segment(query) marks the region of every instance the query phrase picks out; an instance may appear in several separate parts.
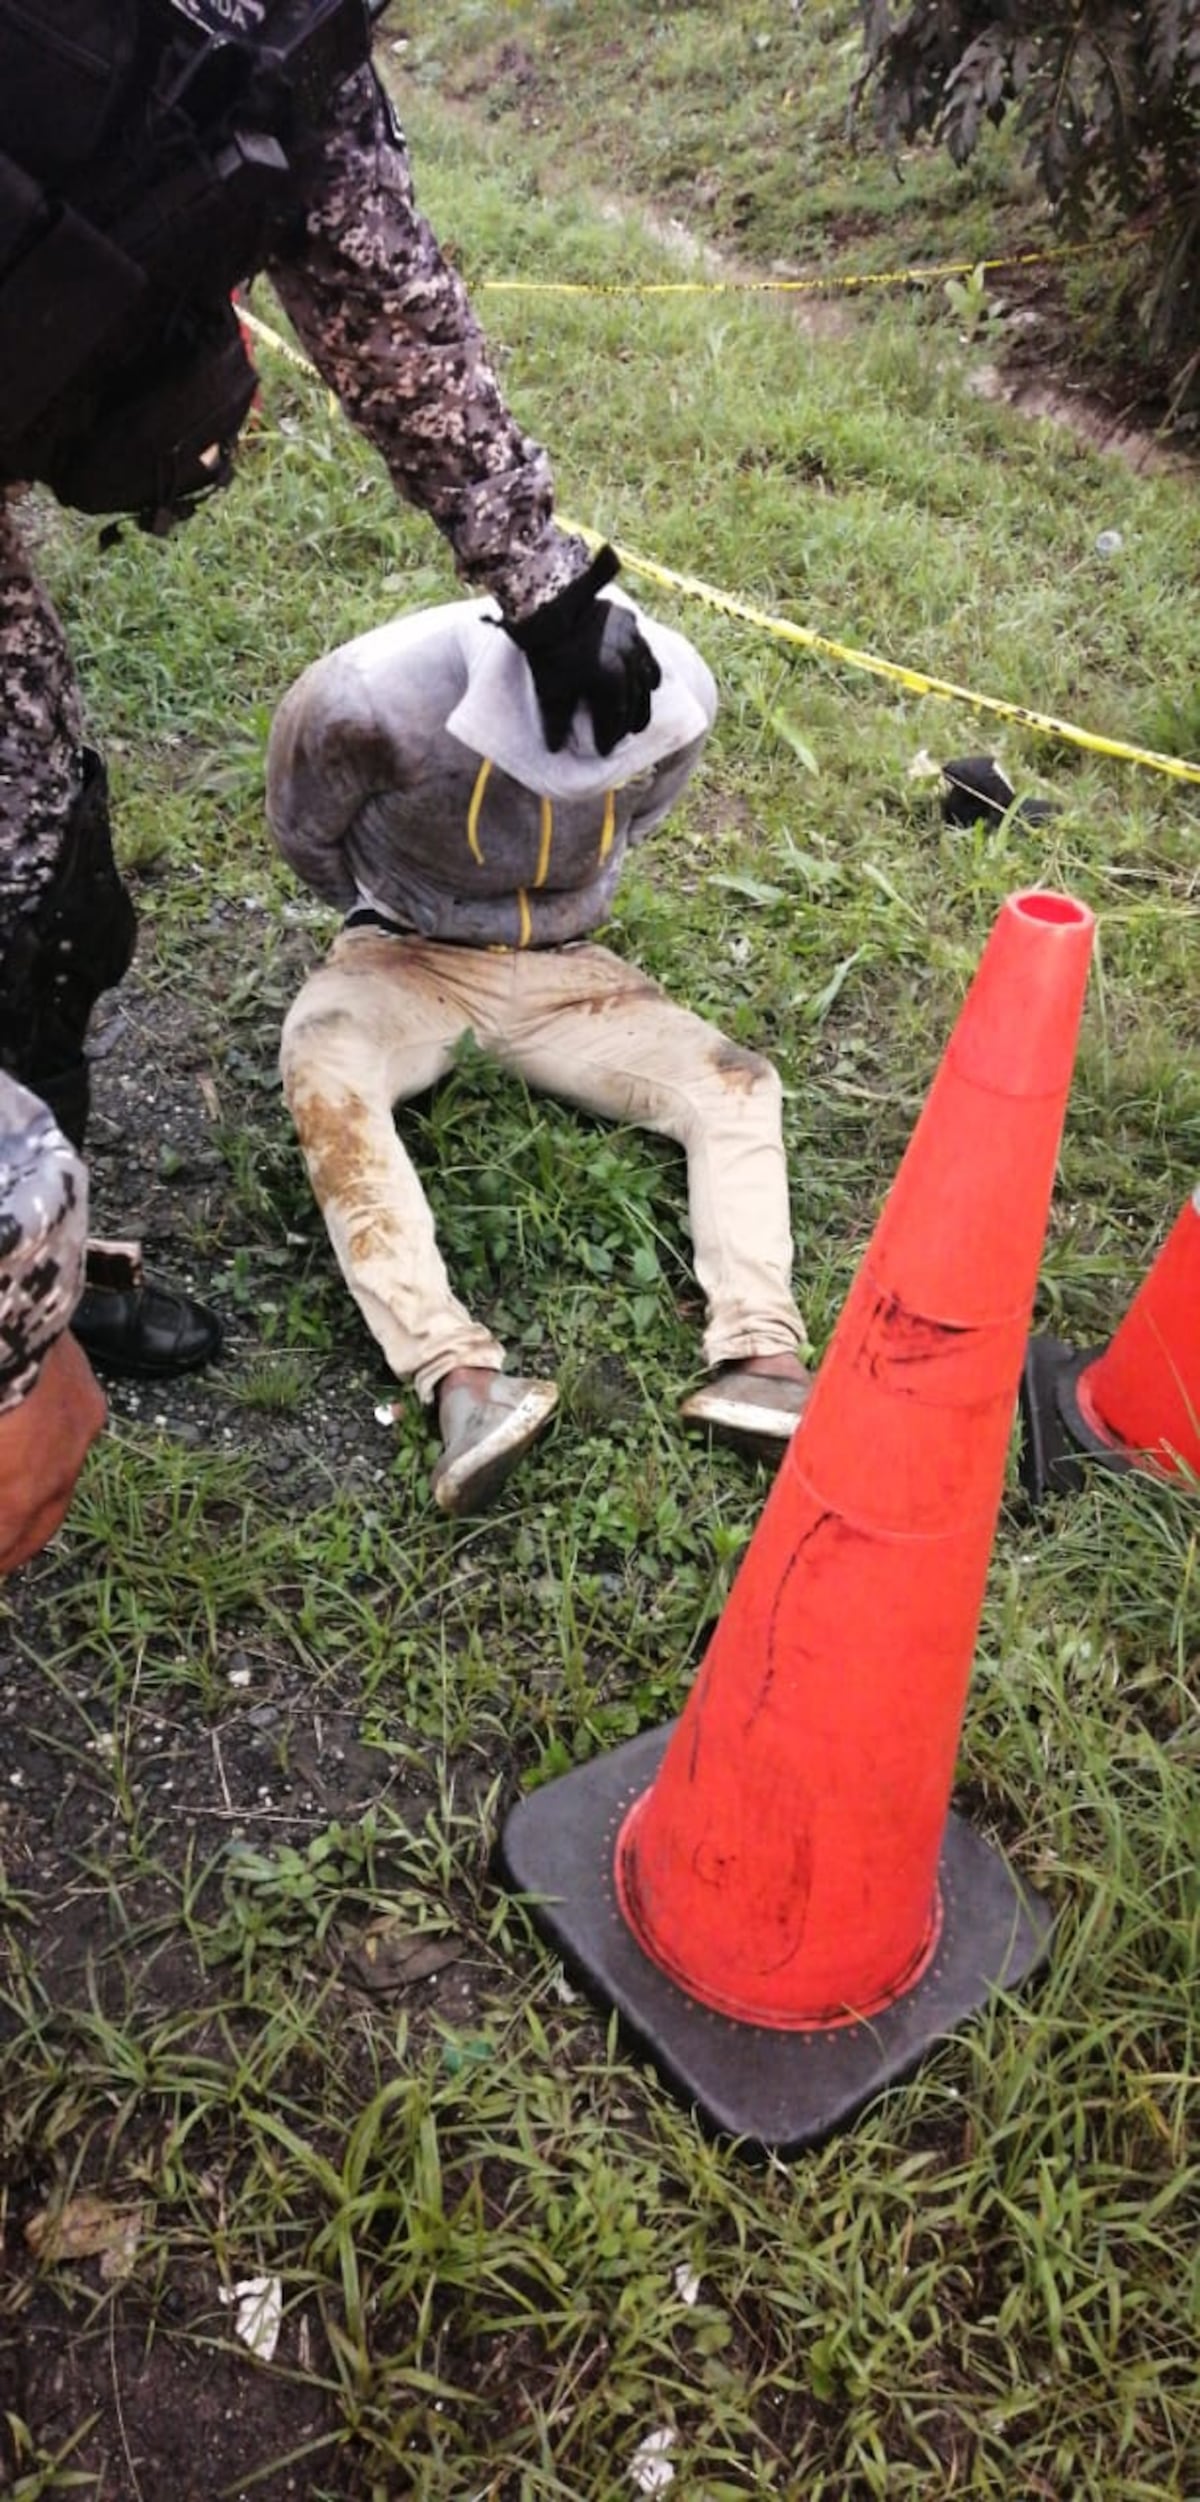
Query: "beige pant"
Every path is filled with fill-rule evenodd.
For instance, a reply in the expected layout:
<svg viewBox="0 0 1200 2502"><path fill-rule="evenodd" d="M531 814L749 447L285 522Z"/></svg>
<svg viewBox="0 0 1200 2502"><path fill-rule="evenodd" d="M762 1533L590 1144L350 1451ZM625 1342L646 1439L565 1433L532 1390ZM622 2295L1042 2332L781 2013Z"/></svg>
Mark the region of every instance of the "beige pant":
<svg viewBox="0 0 1200 2502"><path fill-rule="evenodd" d="M390 1366L428 1402L441 1375L459 1365L499 1368L504 1351L455 1299L437 1247L433 1220L418 1177L397 1136L391 1109L446 1074L464 1034L532 1087L616 1121L661 1132L685 1148L695 1271L707 1303L706 1363L803 1346L805 1329L789 1290L792 1251L778 1075L767 1061L729 1040L606 949L586 943L545 951L474 950L359 928L339 934L325 963L307 980L285 1020L280 1058L284 1085L314 1190L347 1284Z"/></svg>

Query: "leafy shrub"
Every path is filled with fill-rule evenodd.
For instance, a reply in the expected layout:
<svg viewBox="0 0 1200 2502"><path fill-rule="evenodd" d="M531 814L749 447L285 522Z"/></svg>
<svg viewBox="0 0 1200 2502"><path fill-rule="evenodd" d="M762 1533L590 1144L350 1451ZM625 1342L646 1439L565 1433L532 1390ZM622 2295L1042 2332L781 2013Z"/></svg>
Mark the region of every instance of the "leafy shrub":
<svg viewBox="0 0 1200 2502"><path fill-rule="evenodd" d="M1147 0L1136 9L1115 0L939 0L898 7L895 0L860 0L866 53L856 95L871 91L874 120L891 145L927 129L944 142L957 165L968 160L987 121L998 125L1013 108L1032 163L1066 233L1083 236L1099 212L1151 212L1154 221L1147 248L1151 281L1140 302L1150 354L1171 371L1173 411L1200 407L1200 0Z"/></svg>

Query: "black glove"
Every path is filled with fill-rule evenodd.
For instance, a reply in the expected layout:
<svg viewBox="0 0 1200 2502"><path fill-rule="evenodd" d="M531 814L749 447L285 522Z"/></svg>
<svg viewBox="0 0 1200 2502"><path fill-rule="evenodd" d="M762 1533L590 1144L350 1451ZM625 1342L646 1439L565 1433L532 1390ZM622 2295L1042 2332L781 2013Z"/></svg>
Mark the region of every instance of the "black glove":
<svg viewBox="0 0 1200 2502"><path fill-rule="evenodd" d="M566 742L577 705L588 706L597 753L606 757L625 735L643 730L650 720L652 692L661 682L661 669L630 610L596 596L618 571L618 559L611 546L602 548L587 571L521 621L506 624L507 632L526 657L533 677L549 750L558 752Z"/></svg>

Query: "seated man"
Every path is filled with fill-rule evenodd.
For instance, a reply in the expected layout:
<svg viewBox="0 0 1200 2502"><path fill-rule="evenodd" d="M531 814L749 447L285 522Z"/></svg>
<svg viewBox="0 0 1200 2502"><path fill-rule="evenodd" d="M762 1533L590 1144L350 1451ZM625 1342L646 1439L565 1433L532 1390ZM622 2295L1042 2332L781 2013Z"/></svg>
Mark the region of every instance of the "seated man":
<svg viewBox="0 0 1200 2502"><path fill-rule="evenodd" d="M393 1124L393 1108L445 1075L465 1034L530 1085L612 1120L658 1130L685 1148L695 1268L708 1308L703 1350L712 1378L681 1407L686 1420L780 1454L809 1394L804 1325L790 1292L791 1242L779 1080L773 1067L664 995L655 983L589 937L608 913L628 847L652 833L689 780L716 712L709 669L682 635L638 615L663 674L649 724L601 756L582 708L551 750L529 670L487 601L464 600L402 618L366 634L308 667L280 704L269 742L267 812L277 846L307 886L347 916L325 963L307 980L284 1022L282 1078L313 1186L348 1286L393 1371L436 1407L443 1448L432 1478L436 1503L452 1515L480 1510L552 1414L556 1385L504 1374L504 1350L455 1298L437 1247L430 1208Z"/></svg>

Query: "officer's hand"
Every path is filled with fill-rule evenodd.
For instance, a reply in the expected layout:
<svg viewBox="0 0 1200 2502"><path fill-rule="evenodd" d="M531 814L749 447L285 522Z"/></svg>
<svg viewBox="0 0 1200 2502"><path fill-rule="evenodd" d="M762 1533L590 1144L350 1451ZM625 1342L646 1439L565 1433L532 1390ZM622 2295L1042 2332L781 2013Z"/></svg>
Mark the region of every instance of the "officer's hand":
<svg viewBox="0 0 1200 2502"><path fill-rule="evenodd" d="M557 752L566 742L577 706L584 704L590 713L597 752L606 757L624 736L644 729L650 720L652 692L661 681L661 669L630 610L596 596L618 571L618 560L612 548L604 547L585 573L524 619L506 628L524 654L534 679L548 748Z"/></svg>
<svg viewBox="0 0 1200 2502"><path fill-rule="evenodd" d="M44 1359L35 1387L17 1407L0 1414L0 1574L9 1572L41 1549L65 1517L83 1461L106 1421L106 1402L77 1341L67 1331L54 1342Z"/></svg>

